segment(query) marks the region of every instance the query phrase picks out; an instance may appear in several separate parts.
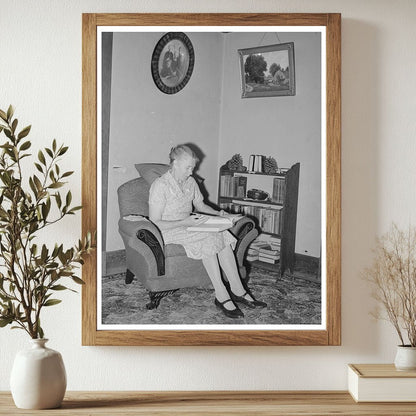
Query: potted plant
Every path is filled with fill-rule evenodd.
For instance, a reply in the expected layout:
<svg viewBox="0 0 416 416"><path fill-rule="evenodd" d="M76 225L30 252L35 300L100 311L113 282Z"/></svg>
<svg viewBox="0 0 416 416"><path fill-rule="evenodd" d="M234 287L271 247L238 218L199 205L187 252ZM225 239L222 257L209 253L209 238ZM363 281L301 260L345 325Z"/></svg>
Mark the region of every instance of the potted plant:
<svg viewBox="0 0 416 416"><path fill-rule="evenodd" d="M32 127L28 126L18 132L18 119L13 117L14 110L11 105L7 111L0 110L0 135L4 135L6 140L0 144L0 327L9 326L24 330L32 340L32 349L17 354L11 374L11 389L16 405L23 408L48 408L60 406L66 387L66 377L62 359L59 353L45 347L44 330L41 323L41 311L62 301L53 295L65 290L73 290L61 283L65 279L70 279L78 284L84 283L76 273L79 266L83 264L83 257L93 249L92 238L90 233L73 247L65 250L62 244L57 243L51 248L41 241L40 233L70 215L74 215L81 207L71 206L72 200L71 190L63 193L64 181L74 172L61 170L58 163L60 159L67 151L69 147L58 145L54 139L50 147L38 151L32 174L24 177L22 160L30 156L31 142L26 139Z"/></svg>
<svg viewBox="0 0 416 416"><path fill-rule="evenodd" d="M400 340L395 360L395 365L398 370L416 370L416 228L411 226L405 231L399 229L397 225L393 224L388 232L378 239L375 251L375 256L372 267L365 269L364 276L372 285L374 289L373 296L382 306L382 311L378 311L374 314L376 318L388 320L394 327Z"/></svg>

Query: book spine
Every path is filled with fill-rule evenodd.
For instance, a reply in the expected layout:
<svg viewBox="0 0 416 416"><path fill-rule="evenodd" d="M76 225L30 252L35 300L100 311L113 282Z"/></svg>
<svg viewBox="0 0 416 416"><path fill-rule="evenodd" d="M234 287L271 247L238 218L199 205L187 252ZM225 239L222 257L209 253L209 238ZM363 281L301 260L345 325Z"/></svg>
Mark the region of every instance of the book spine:
<svg viewBox="0 0 416 416"><path fill-rule="evenodd" d="M249 164L248 171L253 172L254 172L254 171L255 156L254 155L250 155L249 162Z"/></svg>

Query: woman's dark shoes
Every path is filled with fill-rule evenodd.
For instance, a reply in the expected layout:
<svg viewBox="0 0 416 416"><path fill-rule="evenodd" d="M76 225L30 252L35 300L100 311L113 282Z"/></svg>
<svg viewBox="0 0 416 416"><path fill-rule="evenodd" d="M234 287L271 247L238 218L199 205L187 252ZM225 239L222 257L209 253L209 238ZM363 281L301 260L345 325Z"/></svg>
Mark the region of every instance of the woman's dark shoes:
<svg viewBox="0 0 416 416"><path fill-rule="evenodd" d="M231 291L231 299L236 303L240 303L245 305L251 308L261 307L262 308L266 307L267 305L266 303L255 299L250 293L246 291L242 296L238 296L234 294ZM246 299L245 296L248 295L252 298L252 300Z"/></svg>
<svg viewBox="0 0 416 416"><path fill-rule="evenodd" d="M231 299L228 299L223 302L218 301L216 297L215 300L215 305L228 317L233 318L237 318L244 317L244 315L242 311L236 306L236 308L231 310L226 308L224 305L228 302L229 302L233 303Z"/></svg>

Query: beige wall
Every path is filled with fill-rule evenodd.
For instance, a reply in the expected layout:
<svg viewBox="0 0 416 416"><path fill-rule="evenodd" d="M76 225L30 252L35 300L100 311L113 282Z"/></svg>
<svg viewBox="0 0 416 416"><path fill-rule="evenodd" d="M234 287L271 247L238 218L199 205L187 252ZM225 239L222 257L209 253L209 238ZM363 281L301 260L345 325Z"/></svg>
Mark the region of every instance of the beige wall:
<svg viewBox="0 0 416 416"><path fill-rule="evenodd" d="M149 68L153 50L163 33L119 33L114 33L113 48L112 93L112 102L110 128L110 144L107 237L107 251L116 250L124 247L118 232L117 222L119 217L116 192L118 187L128 180L139 176L133 164L150 162L169 163L168 155L171 147L181 143L195 143L205 155L198 174L205 179L204 185L215 203L217 176L216 172L218 149L221 78L215 68L222 68L222 35L218 33L207 34L195 33L187 33L193 45L196 57L192 77L184 89L173 95L162 93L155 85ZM115 170L114 166L122 167Z"/></svg>
<svg viewBox="0 0 416 416"><path fill-rule="evenodd" d="M62 293L63 303L45 310L43 321L50 347L61 351L66 365L69 390L238 390L345 389L347 384L346 363L392 362L398 341L391 327L385 322L375 322L369 314L373 307L369 289L359 276L360 271L370 263L375 236L386 230L392 219L402 226L416 222L415 114L416 110L414 69L416 61L416 49L412 47L416 34L416 3L412 0L265 0L258 2L247 0L192 0L157 0L150 2L135 0L37 0L0 0L0 33L2 56L0 83L0 108L13 102L22 125L33 124L31 136L34 149L48 144L55 137L71 146L62 167L77 171L70 181L76 204L81 200L81 13L86 12L325 12L342 12L342 347L81 347L81 296L71 293ZM28 339L23 332L0 328L0 391L9 389L9 375L16 351L27 347ZM78 214L44 236L52 245L56 240L68 244L79 238L81 218Z"/></svg>
<svg viewBox="0 0 416 416"><path fill-rule="evenodd" d="M260 154L274 157L280 167L289 167L300 161L298 216L295 252L319 257L321 238L320 232L321 218L320 188L321 184L321 107L321 94L320 33L278 33L279 39L282 43L294 41L295 61L296 95L288 97L251 98L241 99L241 78L237 49L247 48L277 43L276 33L253 33L232 33L225 38L223 98L219 161L220 166L234 154L240 152L247 166L250 154Z"/></svg>
<svg viewBox="0 0 416 416"><path fill-rule="evenodd" d="M195 66L191 79L184 89L175 95L162 94L154 84L149 68L149 61L156 43L161 37L162 33L118 33L114 34L111 107L107 247L109 251L123 248L117 226L118 214L116 187L128 180L138 176L133 164L144 162L166 162L169 149L177 143L193 142L206 154L198 174L205 178L204 184L208 192L210 201L215 203L217 198L218 168L236 153L241 153L246 166L251 153L275 156L280 167L289 167L299 161L301 165L296 246L296 252L319 257L321 240L320 167L321 137L320 84L321 72L320 33L279 33L280 42L295 42L296 82L296 96L247 99L241 99L241 79L238 52L239 48L258 46L262 37L262 45L278 42L275 33L270 33L263 37L262 33L203 33L187 32L195 50ZM264 188L263 184L249 183L250 187L258 186L271 192L271 182Z"/></svg>

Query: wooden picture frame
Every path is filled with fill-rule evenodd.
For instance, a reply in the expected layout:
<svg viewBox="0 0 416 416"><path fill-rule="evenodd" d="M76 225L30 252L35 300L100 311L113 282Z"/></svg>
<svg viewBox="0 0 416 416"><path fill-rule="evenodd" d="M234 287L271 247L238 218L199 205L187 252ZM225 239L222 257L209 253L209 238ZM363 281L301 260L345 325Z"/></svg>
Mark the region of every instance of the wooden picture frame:
<svg viewBox="0 0 416 416"><path fill-rule="evenodd" d="M290 96L295 95L295 74L294 43L292 42L243 49L239 49L241 77L242 85L242 98L261 97ZM251 74L249 68L247 68L251 59L263 59L264 69L260 74ZM255 66L253 61L251 68ZM260 80L256 79L258 76Z"/></svg>
<svg viewBox="0 0 416 416"><path fill-rule="evenodd" d="M341 79L340 71L341 61L341 15L336 13L304 14L226 14L82 14L82 86L83 90L82 105L82 164L83 168L82 191L82 203L83 207L82 232L97 229L97 201L100 197L97 192L97 138L97 28L101 26L171 26L177 28L183 26L214 26L226 31L235 26L243 26L249 28L253 26L294 26L323 27L326 40L326 90L322 98L325 104L326 112L323 118L323 130L326 136L325 161L326 170L321 175L326 178L326 227L323 231L326 243L322 250L325 254L321 267L326 270L326 286L324 304L326 312L325 328L317 330L237 330L216 329L212 330L99 330L97 324L97 255L92 255L86 260L82 271L85 282L82 292L82 345L146 345L227 346L318 345L341 345L341 245L340 241L341 223L341 173L340 158L341 136L341 97L340 93Z"/></svg>

